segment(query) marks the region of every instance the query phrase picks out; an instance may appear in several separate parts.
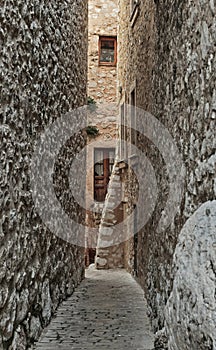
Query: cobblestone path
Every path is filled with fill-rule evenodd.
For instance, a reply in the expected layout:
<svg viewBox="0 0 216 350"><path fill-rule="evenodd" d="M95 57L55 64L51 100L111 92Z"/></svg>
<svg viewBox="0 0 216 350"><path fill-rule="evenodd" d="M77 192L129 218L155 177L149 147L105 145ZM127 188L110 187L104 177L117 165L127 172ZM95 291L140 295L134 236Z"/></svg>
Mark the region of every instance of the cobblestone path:
<svg viewBox="0 0 216 350"><path fill-rule="evenodd" d="M86 271L86 278L71 297L60 306L58 310L57 315L43 334L35 349L40 350L52 350L57 349L70 350L74 349L85 350L125 350L148 350L153 349L153 335L151 334L149 321L146 315L147 306L144 297L143 291L132 277L124 270L102 270L98 271L91 267Z"/></svg>

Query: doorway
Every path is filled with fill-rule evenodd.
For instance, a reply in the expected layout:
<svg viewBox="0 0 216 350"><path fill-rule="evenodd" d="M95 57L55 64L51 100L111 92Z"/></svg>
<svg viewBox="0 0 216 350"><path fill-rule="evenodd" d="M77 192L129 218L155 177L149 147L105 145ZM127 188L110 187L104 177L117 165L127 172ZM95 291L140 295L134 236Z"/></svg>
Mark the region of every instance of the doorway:
<svg viewBox="0 0 216 350"><path fill-rule="evenodd" d="M107 192L109 182L112 171L114 165L115 157L115 149L96 148L94 151L94 200L98 202L104 202Z"/></svg>

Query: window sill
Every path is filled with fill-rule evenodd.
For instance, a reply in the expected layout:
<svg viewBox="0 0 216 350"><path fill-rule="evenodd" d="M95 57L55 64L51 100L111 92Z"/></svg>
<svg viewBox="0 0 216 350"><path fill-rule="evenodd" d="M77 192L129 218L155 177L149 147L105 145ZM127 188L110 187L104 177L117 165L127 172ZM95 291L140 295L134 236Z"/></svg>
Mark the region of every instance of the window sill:
<svg viewBox="0 0 216 350"><path fill-rule="evenodd" d="M99 66L101 66L105 67L103 66L108 67L115 67L118 65L114 63L101 63L100 61Z"/></svg>

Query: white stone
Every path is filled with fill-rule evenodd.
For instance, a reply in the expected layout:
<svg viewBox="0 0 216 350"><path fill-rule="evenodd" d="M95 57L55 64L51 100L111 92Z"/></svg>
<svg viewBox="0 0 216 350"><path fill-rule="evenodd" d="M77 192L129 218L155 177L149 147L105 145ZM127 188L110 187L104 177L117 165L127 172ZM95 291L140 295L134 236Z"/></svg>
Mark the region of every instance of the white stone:
<svg viewBox="0 0 216 350"><path fill-rule="evenodd" d="M113 240L108 240L110 241L104 240L101 238L98 243L98 249L103 248L111 247L113 244Z"/></svg>
<svg viewBox="0 0 216 350"><path fill-rule="evenodd" d="M210 7L212 11L213 14L215 14L215 9L214 0L210 0Z"/></svg>
<svg viewBox="0 0 216 350"><path fill-rule="evenodd" d="M94 81L92 81L88 83L89 88L96 88L97 87L97 83Z"/></svg>
<svg viewBox="0 0 216 350"><path fill-rule="evenodd" d="M41 332L41 327L42 329L41 324L39 318L33 316L31 319L30 324L30 337L35 340L37 340L38 339Z"/></svg>
<svg viewBox="0 0 216 350"><path fill-rule="evenodd" d="M101 227L99 233L102 235L111 236L113 232L113 229L108 227Z"/></svg>
<svg viewBox="0 0 216 350"><path fill-rule="evenodd" d="M201 349L204 334L206 340L206 348L213 346L212 349L216 349L216 334L215 330L216 310L215 290L216 280L216 201L208 202L203 204L187 221L180 234L174 257L174 278L173 289L166 307L166 327L169 338L169 349L182 350Z"/></svg>
<svg viewBox="0 0 216 350"><path fill-rule="evenodd" d="M98 265L103 267L107 264L107 260L104 258L97 257L95 261L96 262L96 266L98 266Z"/></svg>
<svg viewBox="0 0 216 350"><path fill-rule="evenodd" d="M52 303L50 295L49 285L49 281L47 280L43 283L42 294L42 305L43 309L42 312L42 316L46 323L47 324L49 323L51 316L51 303Z"/></svg>
<svg viewBox="0 0 216 350"><path fill-rule="evenodd" d="M113 181L118 181L116 182L120 181L120 177L121 176L116 175L112 176Z"/></svg>
<svg viewBox="0 0 216 350"><path fill-rule="evenodd" d="M209 38L209 32L207 23L204 21L202 22L201 37L201 43L200 47L201 45L202 58L205 59L207 55L210 45Z"/></svg>

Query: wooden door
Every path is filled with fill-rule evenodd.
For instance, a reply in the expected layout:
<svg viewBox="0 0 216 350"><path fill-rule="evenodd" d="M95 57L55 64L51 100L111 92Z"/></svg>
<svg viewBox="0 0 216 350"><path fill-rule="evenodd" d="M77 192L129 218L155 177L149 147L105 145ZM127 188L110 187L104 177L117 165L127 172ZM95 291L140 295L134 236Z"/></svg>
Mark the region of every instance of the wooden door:
<svg viewBox="0 0 216 350"><path fill-rule="evenodd" d="M107 195L107 190L114 163L115 155L115 149L95 149L94 153L94 199L99 202L101 202L105 201L106 193Z"/></svg>

